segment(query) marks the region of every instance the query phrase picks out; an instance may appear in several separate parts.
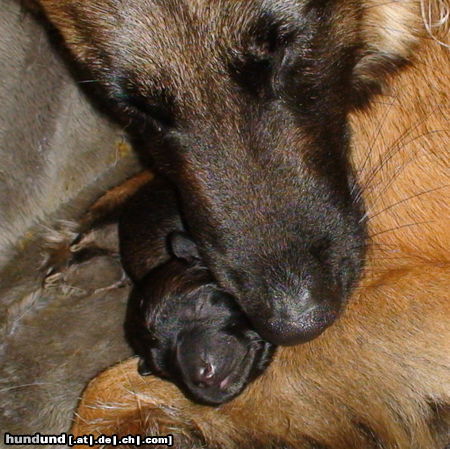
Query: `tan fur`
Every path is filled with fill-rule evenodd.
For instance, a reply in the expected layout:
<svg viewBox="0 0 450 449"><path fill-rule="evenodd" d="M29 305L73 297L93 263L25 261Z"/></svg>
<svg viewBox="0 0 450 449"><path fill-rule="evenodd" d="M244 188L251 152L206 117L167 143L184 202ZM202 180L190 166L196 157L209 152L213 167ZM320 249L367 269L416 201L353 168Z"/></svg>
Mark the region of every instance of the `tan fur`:
<svg viewBox="0 0 450 449"><path fill-rule="evenodd" d="M340 321L314 341L300 346L282 349L267 372L234 401L217 409L192 404L172 385L156 378L141 378L136 371L136 360L131 360L110 369L92 381L82 398L73 427L75 435L89 434L172 433L187 447L191 438L193 447L200 442L223 448L266 447L279 441L297 448L312 448L312 442L334 449L364 449L381 447L367 435L372 431L385 449L443 449L447 442L444 431L436 424L447 425L445 407L450 398L449 253L449 179L450 53L445 47L430 39L420 39L414 52L413 65L391 80L390 93L376 98L370 108L352 116L354 161L362 181L369 219L370 247L365 275Z"/></svg>
<svg viewBox="0 0 450 449"><path fill-rule="evenodd" d="M363 8L364 25L362 31L369 48L373 51L405 57L409 57L418 38L419 31L422 25L419 10L421 3L413 0L397 0L393 1L373 0L369 0Z"/></svg>

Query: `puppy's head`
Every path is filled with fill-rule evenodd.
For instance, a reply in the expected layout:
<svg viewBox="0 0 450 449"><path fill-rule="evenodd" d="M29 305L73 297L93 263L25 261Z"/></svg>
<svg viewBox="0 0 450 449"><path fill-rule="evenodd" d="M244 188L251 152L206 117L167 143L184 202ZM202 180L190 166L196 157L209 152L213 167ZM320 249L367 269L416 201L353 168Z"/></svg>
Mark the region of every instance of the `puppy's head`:
<svg viewBox="0 0 450 449"><path fill-rule="evenodd" d="M382 2L375 0L261 0L252 1L130 0L122 4L108 0L95 0L90 2L41 0L49 16L62 32L74 54L92 71L92 77L104 88L105 95L137 126L158 168L179 188L183 218L198 245L202 258L222 288L232 294L264 339L279 344L294 344L316 337L337 318L361 269L365 236L362 204L348 159L350 132L346 123L349 111L364 104L387 74L402 64L409 56L413 42L419 2Z"/></svg>
<svg viewBox="0 0 450 449"><path fill-rule="evenodd" d="M274 349L272 345L263 341L255 331L251 329L248 321L231 296L219 290L206 270L197 266L190 266L179 260L172 260L153 271L143 279L135 289L130 299L126 323L126 328L128 339L140 357L139 371L142 375L155 374L175 382L189 397L198 402L213 405L217 405L228 401L236 396L254 379L261 374L270 362Z"/></svg>

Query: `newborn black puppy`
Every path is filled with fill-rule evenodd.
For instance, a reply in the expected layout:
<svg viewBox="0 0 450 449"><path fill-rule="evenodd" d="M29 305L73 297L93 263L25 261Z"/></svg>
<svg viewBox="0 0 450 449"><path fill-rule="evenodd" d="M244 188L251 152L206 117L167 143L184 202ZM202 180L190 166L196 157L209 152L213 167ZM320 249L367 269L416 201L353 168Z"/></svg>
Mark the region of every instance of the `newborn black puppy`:
<svg viewBox="0 0 450 449"><path fill-rule="evenodd" d="M217 405L228 401L236 396L267 367L271 360L275 347L262 339L250 326L249 322L232 297L221 289L203 265L195 244L185 232L178 210L177 199L172 189L163 181L153 181L144 187L131 201L119 222L119 233L122 262L127 273L135 283L129 302L125 326L127 338L140 358L139 371L142 375L154 374L175 382L191 399L204 404Z"/></svg>

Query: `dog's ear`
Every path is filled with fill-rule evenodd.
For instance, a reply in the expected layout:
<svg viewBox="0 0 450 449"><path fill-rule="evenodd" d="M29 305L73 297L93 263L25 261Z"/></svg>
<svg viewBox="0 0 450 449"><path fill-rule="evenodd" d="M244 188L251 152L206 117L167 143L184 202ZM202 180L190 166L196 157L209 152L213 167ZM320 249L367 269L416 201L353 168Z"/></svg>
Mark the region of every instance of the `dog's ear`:
<svg viewBox="0 0 450 449"><path fill-rule="evenodd" d="M358 103L364 103L371 94L380 92L387 77L410 60L417 42L424 29L420 1L406 0L364 0L362 5L360 35L361 43L361 50L353 72L353 86Z"/></svg>
<svg viewBox="0 0 450 449"><path fill-rule="evenodd" d="M200 259L197 246L195 243L185 232L175 231L169 237L169 245L171 250L175 257L191 262L195 261Z"/></svg>

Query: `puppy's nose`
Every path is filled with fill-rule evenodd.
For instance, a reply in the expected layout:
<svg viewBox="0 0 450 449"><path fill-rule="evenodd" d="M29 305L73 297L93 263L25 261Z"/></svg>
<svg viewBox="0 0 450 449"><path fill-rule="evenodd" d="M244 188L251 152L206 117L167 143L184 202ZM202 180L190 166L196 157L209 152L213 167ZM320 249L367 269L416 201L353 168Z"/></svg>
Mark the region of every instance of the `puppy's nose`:
<svg viewBox="0 0 450 449"><path fill-rule="evenodd" d="M215 383L216 379L216 367L210 362L205 362L198 366L195 372L192 380L194 384L201 388L205 388L211 386Z"/></svg>

